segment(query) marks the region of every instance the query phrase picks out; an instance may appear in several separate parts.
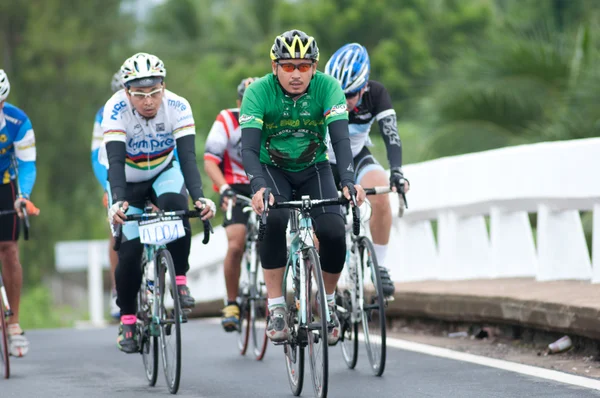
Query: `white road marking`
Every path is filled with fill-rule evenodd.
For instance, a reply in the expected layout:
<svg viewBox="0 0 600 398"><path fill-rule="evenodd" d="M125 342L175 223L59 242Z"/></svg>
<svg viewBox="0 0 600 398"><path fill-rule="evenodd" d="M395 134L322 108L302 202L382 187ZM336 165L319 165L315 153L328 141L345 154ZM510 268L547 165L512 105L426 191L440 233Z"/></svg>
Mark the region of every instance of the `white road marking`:
<svg viewBox="0 0 600 398"><path fill-rule="evenodd" d="M400 339L387 337L386 342L387 346L404 350L421 353L438 357L461 361L495 368L549 380L597 390L600 390L600 380L574 375L558 371L521 364L493 358L485 357L467 353L459 352L448 349L404 340ZM358 338L364 341L364 337L361 333Z"/></svg>

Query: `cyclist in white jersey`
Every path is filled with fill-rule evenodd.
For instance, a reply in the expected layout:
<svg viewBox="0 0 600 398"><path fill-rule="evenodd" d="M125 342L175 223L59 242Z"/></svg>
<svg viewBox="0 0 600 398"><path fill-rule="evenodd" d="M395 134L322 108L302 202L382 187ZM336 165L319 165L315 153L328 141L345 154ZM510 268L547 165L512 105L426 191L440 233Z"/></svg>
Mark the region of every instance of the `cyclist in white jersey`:
<svg viewBox="0 0 600 398"><path fill-rule="evenodd" d="M354 166L355 183L367 188L389 184L395 192L403 187L406 193L409 189L409 184L402 171L402 147L397 128L396 113L392 106L390 95L381 83L369 79L370 71L370 63L368 53L365 47L357 43L352 43L343 46L334 53L325 66L325 72L338 80L345 94L349 113L349 134ZM386 257L392 222L390 205L388 195L376 195L369 198L372 208L372 215L370 221L370 229L377 258L381 268L381 275L384 294L390 297L394 292L394 286L385 267ZM384 169L371 154L368 147L372 145L369 135L371 126L377 120L386 149L390 168L389 180ZM329 143L328 154L331 163L336 163L336 157L331 145ZM335 172L338 168L332 168Z"/></svg>
<svg viewBox="0 0 600 398"><path fill-rule="evenodd" d="M103 142L103 131L101 126L103 117L104 106L102 106L96 114L95 118L91 148L91 161L94 174L103 190L103 206L108 209L107 176L106 151ZM111 285L110 316L117 319L120 317L120 310L116 302L117 296L114 275L118 261L117 253L113 250L114 242L112 232L109 237L109 254ZM114 93L124 88L121 82L120 71L113 75L111 82L111 88Z"/></svg>
<svg viewBox="0 0 600 398"><path fill-rule="evenodd" d="M203 197L202 182L196 161L195 146L195 125L190 105L186 99L166 90L164 80L166 72L163 62L154 55L139 53L126 60L121 69L121 76L125 89L115 93L105 105L102 125L109 166L109 220L116 224L123 224L126 214L142 214L147 198L162 210L182 210L188 208L188 190L196 208L202 209L202 219L206 220L213 217L216 210L215 203ZM122 243L118 254L119 260L115 275L117 291L117 302L121 311L121 321L117 343L119 349L127 353L139 352L137 341L136 297L142 278L140 263L143 247L139 239L139 232L136 223L128 223L122 227ZM187 285L186 274L189 268L188 260L191 242L190 222L186 219L183 224L187 232L185 236L167 245L173 259L179 296L182 308L192 308L195 303ZM179 161L174 159L174 151L178 153Z"/></svg>
<svg viewBox="0 0 600 398"><path fill-rule="evenodd" d="M240 310L236 299L238 294L240 271L240 266L245 246L246 225L249 215L243 212L244 203L235 203L235 195L240 194L251 198L252 193L248 178L243 168L241 152L241 129L239 125L239 109L246 87L258 78L250 77L242 80L237 89L238 94L237 108L226 109L221 111L212 126L205 143L204 164L206 174L213 180L214 188L220 192L220 207L226 212L229 201L233 200L231 220L224 219L223 225L228 239L228 248L224 263L224 273L227 295L227 305L223 308L221 322L225 331L230 332L239 329L239 318Z"/></svg>

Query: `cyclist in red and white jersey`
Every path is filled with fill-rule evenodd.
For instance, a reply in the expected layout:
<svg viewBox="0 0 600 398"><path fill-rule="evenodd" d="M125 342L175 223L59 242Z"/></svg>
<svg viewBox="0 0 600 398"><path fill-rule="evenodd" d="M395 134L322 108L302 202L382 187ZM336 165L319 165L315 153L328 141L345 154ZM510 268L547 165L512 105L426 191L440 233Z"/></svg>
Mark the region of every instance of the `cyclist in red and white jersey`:
<svg viewBox="0 0 600 398"><path fill-rule="evenodd" d="M229 201L233 200L231 219L224 219L223 225L228 239L228 250L224 262L224 272L227 294L227 303L222 312L221 323L226 332L238 330L240 309L236 300L239 286L240 267L245 245L246 225L249 214L243 212L244 204L235 202L235 195L240 194L248 197L252 196L248 178L242 165L241 144L241 129L239 125L239 109L245 90L252 82L259 78L249 77L242 80L237 89L238 94L237 107L223 110L218 115L210 131L205 144L204 163L205 171L213 182L215 190L220 191L220 205L223 211L226 211Z"/></svg>

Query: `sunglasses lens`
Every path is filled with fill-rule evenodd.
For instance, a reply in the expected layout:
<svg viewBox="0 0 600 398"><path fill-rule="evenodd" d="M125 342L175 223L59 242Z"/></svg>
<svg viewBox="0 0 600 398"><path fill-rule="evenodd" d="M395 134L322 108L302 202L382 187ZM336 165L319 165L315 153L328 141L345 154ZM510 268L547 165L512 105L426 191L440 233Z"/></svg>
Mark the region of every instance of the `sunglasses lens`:
<svg viewBox="0 0 600 398"><path fill-rule="evenodd" d="M358 92L353 92L355 93L346 93L345 96L348 100L349 99L356 97L358 94Z"/></svg>
<svg viewBox="0 0 600 398"><path fill-rule="evenodd" d="M310 70L311 66L311 64L300 64L298 67L299 71L302 72L308 72Z"/></svg>
<svg viewBox="0 0 600 398"><path fill-rule="evenodd" d="M286 72L293 72L295 68L293 64L289 64L285 63L287 64L280 64L281 68Z"/></svg>

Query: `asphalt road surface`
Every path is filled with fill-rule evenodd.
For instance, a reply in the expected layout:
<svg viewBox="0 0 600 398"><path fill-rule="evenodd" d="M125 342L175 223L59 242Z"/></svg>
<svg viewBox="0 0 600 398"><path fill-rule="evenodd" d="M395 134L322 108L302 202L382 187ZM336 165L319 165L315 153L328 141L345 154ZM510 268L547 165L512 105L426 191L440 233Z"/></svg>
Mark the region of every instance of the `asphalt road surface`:
<svg viewBox="0 0 600 398"><path fill-rule="evenodd" d="M117 326L101 329L79 330L73 329L51 330L38 330L26 332L31 342L30 354L25 358L11 358L12 374L9 380L0 379L0 397L75 397L79 398L146 397L169 396L161 366L156 387L147 387L141 356L137 354L123 354L116 349ZM393 348L389 348L385 374L379 379L370 373L363 343L361 343L359 360L356 370L347 369L338 346L331 348L329 397L457 397L585 397L600 396L598 391L490 367ZM260 363L249 357L242 357L238 354L235 336L224 333L216 320L195 320L183 326L183 365L179 397L291 397L281 347L269 346L264 360ZM310 376L310 366L306 362L306 373L302 396L314 396Z"/></svg>

